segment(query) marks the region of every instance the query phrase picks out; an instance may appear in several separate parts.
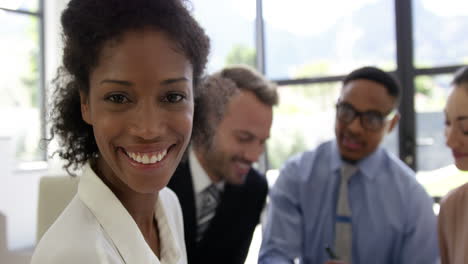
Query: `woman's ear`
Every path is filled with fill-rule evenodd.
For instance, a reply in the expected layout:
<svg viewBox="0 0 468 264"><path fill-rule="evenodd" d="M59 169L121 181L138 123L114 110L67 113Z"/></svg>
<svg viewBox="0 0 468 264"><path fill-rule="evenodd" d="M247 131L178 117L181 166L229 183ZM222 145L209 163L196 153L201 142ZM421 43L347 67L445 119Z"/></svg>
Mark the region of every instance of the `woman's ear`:
<svg viewBox="0 0 468 264"><path fill-rule="evenodd" d="M80 106L81 110L82 118L87 124L92 125L90 112L89 107L89 99L88 94L82 91L79 91L80 99Z"/></svg>

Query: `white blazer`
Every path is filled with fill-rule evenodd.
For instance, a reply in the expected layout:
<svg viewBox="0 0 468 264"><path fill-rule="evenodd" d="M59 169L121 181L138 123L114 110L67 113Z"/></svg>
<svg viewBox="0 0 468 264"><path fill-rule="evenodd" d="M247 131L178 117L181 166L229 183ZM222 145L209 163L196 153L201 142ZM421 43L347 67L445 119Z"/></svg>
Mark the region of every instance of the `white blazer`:
<svg viewBox="0 0 468 264"><path fill-rule="evenodd" d="M146 242L136 223L121 203L113 193L94 172L87 163L81 176L77 194L55 222L44 235L38 244L32 258L32 264L61 264L65 263L74 264L169 264L187 264L187 259L184 239L183 218L179 202L175 194L168 188L161 189L155 208L155 215L158 225L161 247L161 259L159 260Z"/></svg>

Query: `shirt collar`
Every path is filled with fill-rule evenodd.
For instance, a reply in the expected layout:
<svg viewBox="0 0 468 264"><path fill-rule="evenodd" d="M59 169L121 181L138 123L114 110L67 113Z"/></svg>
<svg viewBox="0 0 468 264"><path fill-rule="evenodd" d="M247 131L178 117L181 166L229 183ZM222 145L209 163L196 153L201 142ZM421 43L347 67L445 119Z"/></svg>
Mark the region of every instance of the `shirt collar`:
<svg viewBox="0 0 468 264"><path fill-rule="evenodd" d="M366 157L355 164L358 169L360 173L364 175L370 180L374 179L379 173L379 169L382 165L384 155L384 151L379 145L376 150L372 153ZM331 170L334 172L339 172L343 162L344 162L341 158L336 140L334 140L332 145L331 166Z"/></svg>
<svg viewBox="0 0 468 264"><path fill-rule="evenodd" d="M171 229L171 225L166 215L166 211L168 211L171 209L165 207L161 196L157 201L155 209L155 217L158 224L160 242L161 263L178 263L181 257L182 251L178 246L174 238L176 233Z"/></svg>
<svg viewBox="0 0 468 264"><path fill-rule="evenodd" d="M197 195L199 194L213 183L206 172L201 165L192 147L190 147L189 152L189 165L195 194ZM224 181L215 184L221 192L224 188Z"/></svg>
<svg viewBox="0 0 468 264"><path fill-rule="evenodd" d="M161 263L146 242L141 232L136 223L117 197L114 194L93 171L89 164L86 164L78 187L78 194L81 200L86 204L111 240L126 263ZM180 250L176 245L173 232L170 228L165 212L166 209L162 203L159 197L155 206L155 215L158 225L161 244L161 259L168 263L177 263L181 255Z"/></svg>

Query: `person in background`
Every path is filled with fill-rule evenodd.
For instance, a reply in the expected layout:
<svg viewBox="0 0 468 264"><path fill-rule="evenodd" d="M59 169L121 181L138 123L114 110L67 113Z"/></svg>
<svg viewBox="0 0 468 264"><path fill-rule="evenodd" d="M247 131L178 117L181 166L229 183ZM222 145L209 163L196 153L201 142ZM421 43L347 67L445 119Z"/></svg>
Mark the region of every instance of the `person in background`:
<svg viewBox="0 0 468 264"><path fill-rule="evenodd" d="M85 263L89 264L154 263L187 263L184 239L182 212L176 195L165 187L179 163L187 147L192 131L194 108L194 99L198 93L198 85L207 60L209 48L209 40L203 30L191 16L181 0L71 0L61 17L64 39L63 67L57 79L51 116L52 122L51 135L60 139L59 156L66 160L66 170L82 168L77 194L39 242L32 258L32 264Z"/></svg>
<svg viewBox="0 0 468 264"><path fill-rule="evenodd" d="M206 263L241 264L245 261L254 231L265 203L268 187L265 177L252 167L264 151L266 141L269 137L272 123L272 107L277 104L278 98L276 87L255 70L245 66L231 66L209 76L204 82L202 93L195 106L194 132L187 162L181 163L168 185L177 195L182 206L187 253L190 264Z"/></svg>
<svg viewBox="0 0 468 264"><path fill-rule="evenodd" d="M351 72L344 80L340 95L336 104L335 139L321 144L314 150L300 154L290 159L281 170L280 174L270 193L270 201L259 259L259 264L272 263L293 263L298 259L304 264L341 263L363 264L367 263L394 264L437 263L438 254L436 218L433 211L433 201L416 179L413 171L401 161L380 146L383 139L397 124L400 115L396 112L400 96L400 88L396 80L389 74L375 67L363 67Z"/></svg>
<svg viewBox="0 0 468 264"><path fill-rule="evenodd" d="M442 200L439 215L438 228L441 259L442 264L461 264L468 263L468 210L466 209L468 205L468 184L465 184L452 191ZM452 83L453 88L448 98L445 109L445 128L446 144L452 151L456 167L461 170L468 171L468 67L463 67L456 72Z"/></svg>

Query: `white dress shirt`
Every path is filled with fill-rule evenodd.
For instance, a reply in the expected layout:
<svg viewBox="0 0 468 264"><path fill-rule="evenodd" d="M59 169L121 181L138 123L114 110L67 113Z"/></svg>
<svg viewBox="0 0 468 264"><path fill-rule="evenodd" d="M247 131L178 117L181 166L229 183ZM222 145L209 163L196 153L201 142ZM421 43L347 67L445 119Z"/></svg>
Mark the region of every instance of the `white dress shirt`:
<svg viewBox="0 0 468 264"><path fill-rule="evenodd" d="M146 242L136 223L118 199L93 171L87 163L81 176L77 194L56 221L45 234L37 246L32 259L32 264L61 264L65 263L76 264L160 264L186 264L187 260L185 247L182 212L176 195L169 189L165 188L160 191L155 207L155 218L158 225L161 250L161 260L156 256Z"/></svg>
<svg viewBox="0 0 468 264"><path fill-rule="evenodd" d="M193 185L194 189L194 193L196 202L197 216L201 213L200 212L202 201L202 192L212 184L214 184L221 193L224 189L225 182L221 181L217 183L213 183L206 172L201 165L192 147L189 150L189 164Z"/></svg>

